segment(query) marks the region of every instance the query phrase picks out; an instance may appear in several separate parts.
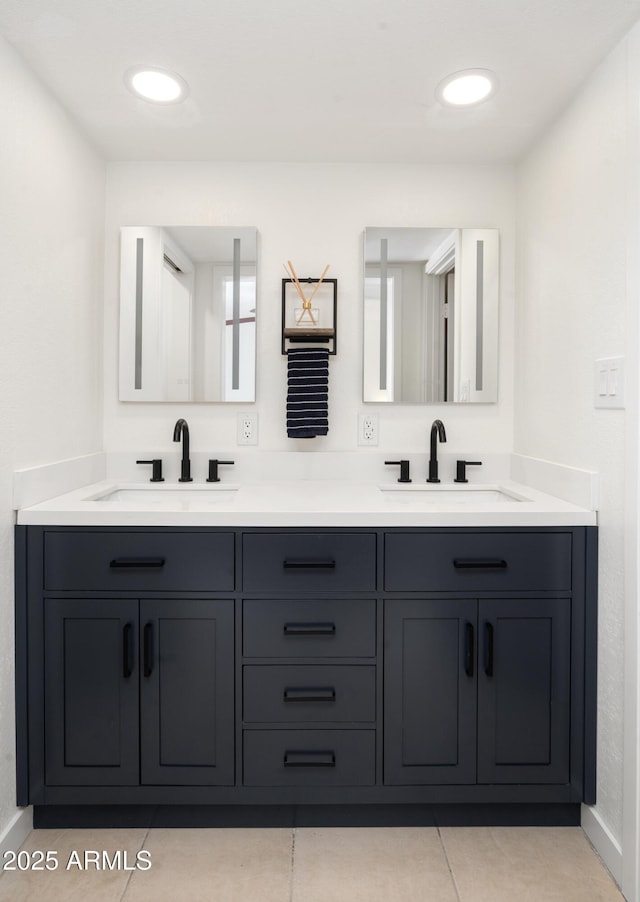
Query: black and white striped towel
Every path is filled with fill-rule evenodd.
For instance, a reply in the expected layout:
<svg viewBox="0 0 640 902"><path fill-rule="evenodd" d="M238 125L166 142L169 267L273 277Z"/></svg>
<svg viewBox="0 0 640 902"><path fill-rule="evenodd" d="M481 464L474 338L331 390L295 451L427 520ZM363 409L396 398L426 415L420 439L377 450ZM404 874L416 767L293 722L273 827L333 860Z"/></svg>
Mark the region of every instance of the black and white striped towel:
<svg viewBox="0 0 640 902"><path fill-rule="evenodd" d="M286 423L288 438L311 438L328 434L328 378L329 350L321 348L288 349L288 382Z"/></svg>

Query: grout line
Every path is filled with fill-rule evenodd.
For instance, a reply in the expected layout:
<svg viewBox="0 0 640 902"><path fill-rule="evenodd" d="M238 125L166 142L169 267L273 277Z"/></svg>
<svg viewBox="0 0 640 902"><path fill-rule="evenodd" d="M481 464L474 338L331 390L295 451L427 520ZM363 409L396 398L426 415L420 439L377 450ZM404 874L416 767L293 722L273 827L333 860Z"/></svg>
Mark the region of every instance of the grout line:
<svg viewBox="0 0 640 902"><path fill-rule="evenodd" d="M289 902L293 902L294 886L294 869L295 849L296 831L296 827L292 827L291 855L290 885Z"/></svg>
<svg viewBox="0 0 640 902"><path fill-rule="evenodd" d="M437 826L436 828L447 866L449 871L456 896L457 902L462 902L458 888L457 882L449 858L443 838L441 833L440 826Z"/></svg>
<svg viewBox="0 0 640 902"><path fill-rule="evenodd" d="M132 879L136 871L131 871L129 875L125 885L121 896L119 902L124 902ZM145 846L147 840L150 834L151 828L149 825L146 830L141 843L137 851L141 851Z"/></svg>

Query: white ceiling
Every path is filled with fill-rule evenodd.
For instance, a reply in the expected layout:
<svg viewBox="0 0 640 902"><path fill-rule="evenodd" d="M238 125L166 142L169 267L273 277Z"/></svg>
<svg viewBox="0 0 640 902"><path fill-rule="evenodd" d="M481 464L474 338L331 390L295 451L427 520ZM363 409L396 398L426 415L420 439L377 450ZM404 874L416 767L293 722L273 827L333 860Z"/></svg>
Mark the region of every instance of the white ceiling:
<svg viewBox="0 0 640 902"><path fill-rule="evenodd" d="M70 113L105 157L118 160L234 160L354 162L499 162L516 159L567 104L583 80L640 16L640 0L271 0L0 0L0 30ZM475 66L495 70L501 83L495 97L474 109L444 109L433 99L437 83L450 72ZM123 73L138 62L179 71L191 88L184 104L159 107L133 97L124 86Z"/></svg>

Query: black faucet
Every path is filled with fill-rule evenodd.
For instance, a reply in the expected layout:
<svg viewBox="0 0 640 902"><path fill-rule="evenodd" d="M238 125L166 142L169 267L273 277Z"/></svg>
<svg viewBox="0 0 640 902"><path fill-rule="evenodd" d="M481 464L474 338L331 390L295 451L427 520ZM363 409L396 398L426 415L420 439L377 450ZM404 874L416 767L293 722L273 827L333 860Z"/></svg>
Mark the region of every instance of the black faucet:
<svg viewBox="0 0 640 902"><path fill-rule="evenodd" d="M440 442L446 442L446 434L444 426L441 420L437 419L433 421L430 436L430 456L427 482L432 483L439 483L438 472L437 449L437 441L439 437Z"/></svg>
<svg viewBox="0 0 640 902"><path fill-rule="evenodd" d="M180 482L189 482L193 481L190 474L189 445L189 427L184 417L177 420L174 428L173 441L178 442L182 439L182 453Z"/></svg>

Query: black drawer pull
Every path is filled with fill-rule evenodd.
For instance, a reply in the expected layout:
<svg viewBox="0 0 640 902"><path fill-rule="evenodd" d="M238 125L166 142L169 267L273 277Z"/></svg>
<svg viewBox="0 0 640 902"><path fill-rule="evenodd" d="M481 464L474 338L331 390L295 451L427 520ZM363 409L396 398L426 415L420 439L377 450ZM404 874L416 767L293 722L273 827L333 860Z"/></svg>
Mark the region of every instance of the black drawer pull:
<svg viewBox="0 0 640 902"><path fill-rule="evenodd" d="M135 656L133 640L134 631L133 630L133 624L129 622L123 628L123 675L125 679L131 678L135 665Z"/></svg>
<svg viewBox="0 0 640 902"><path fill-rule="evenodd" d="M117 558L110 561L110 568L115 569L156 568L154 569L162 568L165 564L165 558L159 557L148 558Z"/></svg>
<svg viewBox="0 0 640 902"><path fill-rule="evenodd" d="M470 623L466 623L465 628L465 672L468 677L472 677L474 672L474 626Z"/></svg>
<svg viewBox="0 0 640 902"><path fill-rule="evenodd" d="M335 569L337 563L332 559L285 559L283 562L284 569L326 570L331 569Z"/></svg>
<svg viewBox="0 0 640 902"><path fill-rule="evenodd" d="M305 751L285 751L284 758L284 767L336 767L335 753L332 751Z"/></svg>
<svg viewBox="0 0 640 902"><path fill-rule="evenodd" d="M284 636L304 636L308 635L317 636L333 636L337 633L335 623L329 622L310 622L306 623L284 623Z"/></svg>
<svg viewBox="0 0 640 902"><path fill-rule="evenodd" d="M453 564L454 568L459 569L507 569L507 562L502 559L486 559L464 558L462 559L454 559Z"/></svg>
<svg viewBox="0 0 640 902"><path fill-rule="evenodd" d="M144 663L143 668L144 676L148 678L152 675L154 659L153 642L153 623L147 623L144 628L143 638L144 652Z"/></svg>
<svg viewBox="0 0 640 902"><path fill-rule="evenodd" d="M485 621L484 628L484 671L487 677L493 677L494 669L494 629L492 624Z"/></svg>
<svg viewBox="0 0 640 902"><path fill-rule="evenodd" d="M292 687L290 688L285 688L283 697L285 702L334 702L336 698L336 693L335 688L331 687L299 687L301 688Z"/></svg>

